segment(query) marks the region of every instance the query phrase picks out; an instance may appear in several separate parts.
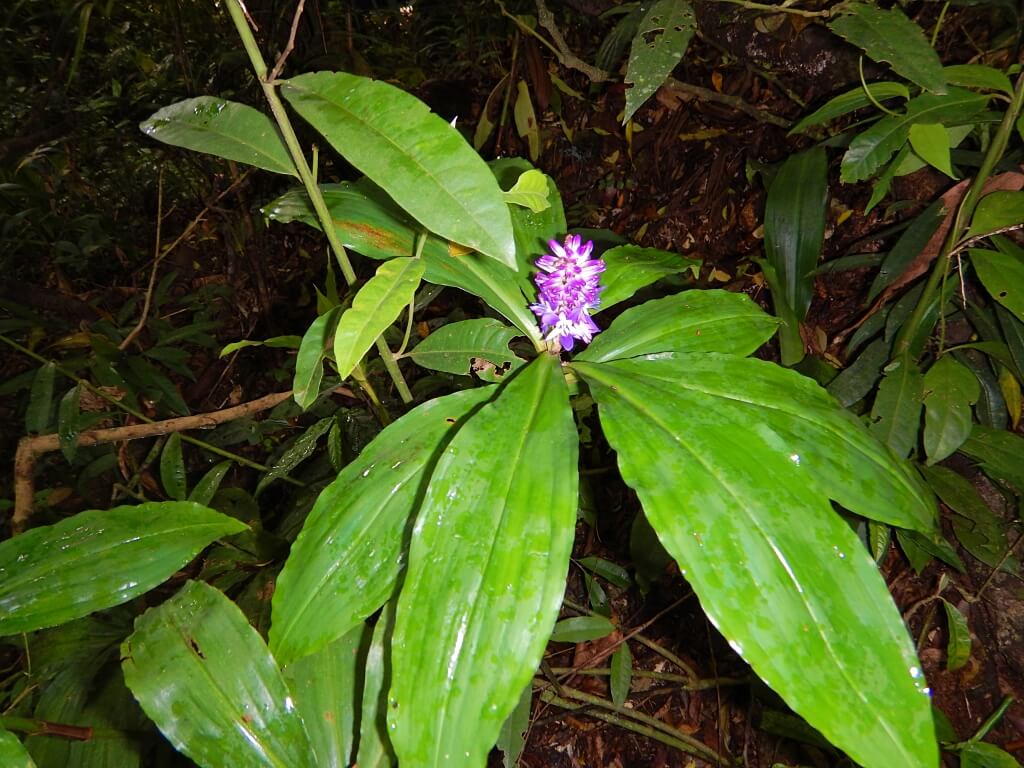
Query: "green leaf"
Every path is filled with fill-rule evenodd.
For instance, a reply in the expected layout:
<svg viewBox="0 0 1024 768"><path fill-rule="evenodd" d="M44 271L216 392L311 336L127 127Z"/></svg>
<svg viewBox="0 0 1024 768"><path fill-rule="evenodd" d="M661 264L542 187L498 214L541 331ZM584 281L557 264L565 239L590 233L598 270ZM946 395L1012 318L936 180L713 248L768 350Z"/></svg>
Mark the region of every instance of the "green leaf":
<svg viewBox="0 0 1024 768"><path fill-rule="evenodd" d="M945 217L946 213L941 198L931 204L913 219L887 254L869 290L868 300L873 301L887 287L897 279L920 253L934 234Z"/></svg>
<svg viewBox="0 0 1024 768"><path fill-rule="evenodd" d="M792 308L799 322L803 322L813 294L814 273L823 243L828 194L827 181L828 162L824 147L816 147L787 157L768 191L765 210L764 229L765 251L783 288L783 296L774 296L775 301L783 300Z"/></svg>
<svg viewBox="0 0 1024 768"><path fill-rule="evenodd" d="M917 152L908 152L901 157L897 155L899 162L895 164L894 176L905 176L916 172L930 163ZM966 125L943 126L946 139L946 145L949 150L956 148L978 127L974 123ZM934 151L941 156L943 150L939 145L936 137L936 146ZM909 145L905 145L904 149L909 149ZM910 126L912 133L914 126ZM941 197L937 199L941 203Z"/></svg>
<svg viewBox="0 0 1024 768"><path fill-rule="evenodd" d="M502 752L504 768L516 768L519 764L519 758L525 745L525 737L530 724L530 718L532 698L532 683L528 683L523 690L518 703L513 711L502 725L496 745Z"/></svg>
<svg viewBox="0 0 1024 768"><path fill-rule="evenodd" d="M972 555L982 562L994 568L1002 568L1011 573L1016 571L1018 562L1012 555L1008 556L1007 524L991 511L973 484L957 473L945 467L937 466L921 469L924 477L943 502L955 513L951 520L957 540Z"/></svg>
<svg viewBox="0 0 1024 768"><path fill-rule="evenodd" d="M942 601L946 613L948 634L947 643L947 652L946 669L952 671L962 668L968 662L971 652L971 635L966 617L951 603L944 599Z"/></svg>
<svg viewBox="0 0 1024 768"><path fill-rule="evenodd" d="M535 169L531 169L522 173L512 188L502 192L504 198L507 203L525 207L537 214L548 209L551 205L549 198L548 177L540 171Z"/></svg>
<svg viewBox="0 0 1024 768"><path fill-rule="evenodd" d="M608 636L616 629L608 618L598 615L587 615L574 617L558 621L553 627L550 637L550 642L559 642L576 643L599 639Z"/></svg>
<svg viewBox="0 0 1024 768"><path fill-rule="evenodd" d="M359 625L315 653L296 660L281 670L305 726L317 759L316 764L325 768L350 765L354 741L355 713L359 702L360 686L359 653L363 638L368 632L364 625Z"/></svg>
<svg viewBox="0 0 1024 768"><path fill-rule="evenodd" d="M274 481L289 474L296 467L312 455L320 438L329 430L334 422L333 417L324 417L313 424L294 440L274 461L269 472L265 473L260 479L254 492L257 496Z"/></svg>
<svg viewBox="0 0 1024 768"><path fill-rule="evenodd" d="M396 763L387 732L386 714L388 690L390 686L390 655L391 635L394 624L394 601L390 601L385 607L374 628L371 642L365 658L358 754L355 765L361 768L392 768Z"/></svg>
<svg viewBox="0 0 1024 768"><path fill-rule="evenodd" d="M624 245L611 248L603 253L600 258L605 262L606 268L601 277L600 283L603 287L600 297L600 305L595 314L630 298L640 289L666 276L690 270L697 276L702 260L689 258L679 254L652 248L646 248L634 245Z"/></svg>
<svg viewBox="0 0 1024 768"><path fill-rule="evenodd" d="M926 162L951 178L957 178L952 169L950 154L950 139L947 129L939 123L914 123L909 130L909 138L910 144L916 154Z"/></svg>
<svg viewBox="0 0 1024 768"><path fill-rule="evenodd" d="M72 462L77 453L79 429L81 384L77 384L62 397L58 409L58 436L62 453L68 461Z"/></svg>
<svg viewBox="0 0 1024 768"><path fill-rule="evenodd" d="M390 734L400 762L422 766L481 766L537 666L561 605L575 525L579 484L577 472L578 437L559 360L544 353L504 385L497 398L474 414L443 451L431 478L412 533L407 576L399 598L392 654L394 669L388 716Z"/></svg>
<svg viewBox="0 0 1024 768"><path fill-rule="evenodd" d="M537 121L528 86L525 80L519 80L517 87L517 93L513 111L513 115L517 133L527 144L528 156L532 162L536 162L539 157L541 144Z"/></svg>
<svg viewBox="0 0 1024 768"><path fill-rule="evenodd" d="M277 581L274 596L270 644L276 658L286 664L327 644L363 621L387 600L403 565L403 533L422 493L423 480L438 450L450 436L453 425L496 392L491 387L466 390L422 404L383 430L321 493L313 507Z"/></svg>
<svg viewBox="0 0 1024 768"><path fill-rule="evenodd" d="M335 332L334 341L335 364L341 378L347 378L363 356L376 340L394 321L403 308L412 302L424 270L424 263L420 258L395 258L380 265L375 275L357 293L350 308L342 315Z"/></svg>
<svg viewBox="0 0 1024 768"><path fill-rule="evenodd" d="M440 328L432 333L408 354L419 365L425 368L468 376L473 370L478 370L481 363L488 362L499 368L510 363L513 370L524 362L510 351L508 345L511 340L521 334L496 319L482 318L451 323Z"/></svg>
<svg viewBox="0 0 1024 768"><path fill-rule="evenodd" d="M301 342L301 337L294 335L283 335L269 338L261 341L257 340L242 340L225 345L220 351L218 356L222 358L239 350L252 347L261 347L294 349L298 349Z"/></svg>
<svg viewBox="0 0 1024 768"><path fill-rule="evenodd" d="M161 453L160 462L160 471L161 481L165 492L172 500L184 501L188 495L186 471L183 458L181 437L179 433L172 433L166 442Z"/></svg>
<svg viewBox="0 0 1024 768"><path fill-rule="evenodd" d="M293 395L296 402L304 410L310 407L318 397L323 374L323 361L331 347L341 313L341 307L334 307L315 319L302 338L296 358L293 386Z"/></svg>
<svg viewBox="0 0 1024 768"><path fill-rule="evenodd" d="M618 587L625 589L632 585L632 580L624 567L600 557L592 556L582 558L578 561L579 565L607 580Z"/></svg>
<svg viewBox="0 0 1024 768"><path fill-rule="evenodd" d="M896 520L914 506L917 520L933 528L933 509L902 464L889 458L848 413L839 409L818 387L790 371L761 361L707 353L573 366L591 386L606 437L616 451L623 478L637 493L646 515L701 600L705 613L756 672L813 726L865 768L939 765L928 694L912 643L873 560L849 525L831 509L830 497L855 512Z"/></svg>
<svg viewBox="0 0 1024 768"><path fill-rule="evenodd" d="M990 66L978 64L963 64L944 67L945 78L948 83L964 87L999 91L1012 97L1014 87L1005 73Z"/></svg>
<svg viewBox="0 0 1024 768"><path fill-rule="evenodd" d="M134 633L123 642L121 652L125 681L144 710L176 749L203 766L241 765L274 768L313 768L313 752L299 713L271 654L238 607L219 591L203 582L191 581L170 600L138 617Z"/></svg>
<svg viewBox="0 0 1024 768"><path fill-rule="evenodd" d="M1024 321L1024 260L1016 255L1002 252L977 249L969 249L972 264L982 283L991 296L1016 316L1019 320Z"/></svg>
<svg viewBox="0 0 1024 768"><path fill-rule="evenodd" d="M779 321L765 313L746 295L719 290L691 290L660 299L656 299L626 310L575 359L583 361L598 362L662 352L688 352L723 351L742 356L752 353L775 333Z"/></svg>
<svg viewBox="0 0 1024 768"><path fill-rule="evenodd" d="M929 43L920 27L914 23L897 7L887 11L863 2L851 2L843 7L844 14L828 23L832 31L864 50L870 58L877 62L888 62L895 72L927 90L937 94L946 93L946 78L939 56Z"/></svg>
<svg viewBox="0 0 1024 768"><path fill-rule="evenodd" d="M294 166L273 122L263 113L246 105L214 97L200 96L164 107L140 124L140 129L149 136L167 144L210 154L277 173L297 176Z"/></svg>
<svg viewBox="0 0 1024 768"><path fill-rule="evenodd" d="M925 374L923 382L925 418L924 444L929 466L946 458L958 449L971 433L973 416L971 407L980 398L980 386L976 377L971 371L950 356L943 356Z"/></svg>
<svg viewBox="0 0 1024 768"><path fill-rule="evenodd" d="M54 626L130 600L165 581L214 540L246 529L240 522L191 502L150 502L144 504L83 512L50 526L39 527L0 543L0 635L9 635Z"/></svg>
<svg viewBox="0 0 1024 768"><path fill-rule="evenodd" d="M872 177L883 164L902 147L909 135L910 126L916 123L962 124L971 122L987 105L989 97L983 94L976 94L967 90L951 87L946 95L923 94L908 102L905 114L886 116L853 139L841 163L841 180L845 183L852 183Z"/></svg>
<svg viewBox="0 0 1024 768"><path fill-rule="evenodd" d="M215 465L200 479L188 496L188 500L202 505L208 505L216 493L223 478L233 465L233 461L227 460Z"/></svg>
<svg viewBox="0 0 1024 768"><path fill-rule="evenodd" d="M864 398L874 387L876 382L880 379L883 366L887 362L891 345L880 337L869 344L856 359L838 374L828 385L828 392L844 407L849 407Z"/></svg>
<svg viewBox="0 0 1024 768"><path fill-rule="evenodd" d="M682 58L697 27L696 18L691 4L685 0L657 0L643 18L633 39L625 78L626 86L626 101L623 123L627 122L641 105L661 86Z"/></svg>
<svg viewBox="0 0 1024 768"><path fill-rule="evenodd" d="M40 434L46 431L50 424L53 402L54 382L56 367L54 363L48 362L38 369L33 379L30 394L29 404L26 410L25 421L26 432L30 434Z"/></svg>
<svg viewBox="0 0 1024 768"><path fill-rule="evenodd" d="M612 656L610 671L610 689L613 703L618 707L622 707L627 699L629 694L632 680L632 655L628 643L624 641Z"/></svg>
<svg viewBox="0 0 1024 768"><path fill-rule="evenodd" d="M896 454L902 458L908 457L916 447L921 418L924 390L923 377L916 363L908 353L888 364L872 408L869 428L879 441L887 445Z"/></svg>
<svg viewBox="0 0 1024 768"><path fill-rule="evenodd" d="M995 745L983 742L969 742L959 751L960 763L960 768L1019 768L1020 762L1012 755Z"/></svg>
<svg viewBox="0 0 1024 768"><path fill-rule="evenodd" d="M36 768L36 764L17 737L8 731L0 729L0 763L7 768Z"/></svg>
<svg viewBox="0 0 1024 768"><path fill-rule="evenodd" d="M807 129L830 121L855 111L892 98L901 98L905 100L911 98L905 84L883 81L860 86L831 99L820 108L802 119L790 130L788 135L803 132Z"/></svg>
<svg viewBox="0 0 1024 768"><path fill-rule="evenodd" d="M420 100L386 83L342 72L317 72L291 78L281 85L282 94L303 118L319 131L342 156L386 191L397 204L430 231L489 256L515 270L515 249L510 215L494 177L457 130L432 112Z"/></svg>
<svg viewBox="0 0 1024 768"><path fill-rule="evenodd" d="M996 191L984 196L979 202L972 219L970 227L964 238L969 238L984 234L995 232L1006 227L1019 226L1024 220L1024 192L1016 191Z"/></svg>

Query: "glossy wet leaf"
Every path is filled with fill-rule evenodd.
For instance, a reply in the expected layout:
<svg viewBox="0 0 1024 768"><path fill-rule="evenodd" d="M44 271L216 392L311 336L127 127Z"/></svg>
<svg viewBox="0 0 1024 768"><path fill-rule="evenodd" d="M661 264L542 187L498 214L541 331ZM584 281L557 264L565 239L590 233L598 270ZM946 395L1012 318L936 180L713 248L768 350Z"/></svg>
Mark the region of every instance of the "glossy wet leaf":
<svg viewBox="0 0 1024 768"><path fill-rule="evenodd" d="M36 768L36 765L18 738L11 732L0 729L0 764L8 768Z"/></svg>
<svg viewBox="0 0 1024 768"><path fill-rule="evenodd" d="M924 389L923 376L915 361L908 355L904 355L890 363L880 384L870 416L869 428L879 441L889 446L893 452L902 458L908 457L916 447L920 426Z"/></svg>
<svg viewBox="0 0 1024 768"><path fill-rule="evenodd" d="M521 333L497 320L485 318L450 323L436 330L414 348L409 355L417 364L425 368L462 375L468 375L485 361L499 367L509 364L513 370L523 363L508 347L510 341Z"/></svg>
<svg viewBox="0 0 1024 768"><path fill-rule="evenodd" d="M971 433L973 417L971 406L980 398L980 386L976 377L971 371L950 356L943 356L925 374L923 384L925 415L924 445L929 465L937 463L955 452Z"/></svg>
<svg viewBox="0 0 1024 768"><path fill-rule="evenodd" d="M300 75L281 84L282 94L305 120L317 129L344 158L379 185L404 210L431 232L480 252L515 270L515 249L509 211L486 164L456 130L416 98L391 85L342 72L319 72Z"/></svg>
<svg viewBox="0 0 1024 768"><path fill-rule="evenodd" d="M710 619L754 669L799 714L857 762L869 768L939 765L928 695L911 640L870 555L851 528L831 507L830 497L859 513L905 520L910 507L917 522L933 528L933 510L904 465L886 455L850 414L839 409L815 384L770 363L708 353L594 364L573 364L598 402L601 423L626 482L637 492L647 518L692 585Z"/></svg>
<svg viewBox="0 0 1024 768"><path fill-rule="evenodd" d="M345 633L379 608L387 599L404 564L403 537L421 495L425 474L455 425L474 408L494 395L493 387L466 390L422 404L383 430L319 495L279 577L274 595L270 645L277 659L286 664L315 651Z"/></svg>
<svg viewBox="0 0 1024 768"><path fill-rule="evenodd" d="M346 379L379 335L393 323L402 309L412 302L424 270L424 264L420 258L397 258L380 264L375 275L357 293L350 308L343 313L336 328L334 338L334 360L339 376Z"/></svg>
<svg viewBox="0 0 1024 768"><path fill-rule="evenodd" d="M603 288L600 295L600 304L594 315L633 296L638 290L651 284L664 277L689 270L694 271L694 278L702 262L698 259L688 258L676 253L653 248L646 248L634 245L623 245L613 247L603 252L600 257L607 264L599 282Z"/></svg>
<svg viewBox="0 0 1024 768"><path fill-rule="evenodd" d="M55 363L46 363L38 369L33 379L30 391L29 401L25 416L25 431L30 434L39 434L45 432L49 426L53 403L54 383L56 368Z"/></svg>
<svg viewBox="0 0 1024 768"><path fill-rule="evenodd" d="M391 638L394 622L394 600L385 606L374 628L370 645L365 658L358 752L356 762L357 768L392 768L396 763L387 732L386 714L388 690L390 686L390 656Z"/></svg>
<svg viewBox="0 0 1024 768"><path fill-rule="evenodd" d="M626 89L626 101L623 122L627 122L641 105L662 85L681 59L697 27L696 18L691 4L685 0L658 0L650 8L641 21L633 38L625 77Z"/></svg>
<svg viewBox="0 0 1024 768"><path fill-rule="evenodd" d="M832 31L864 50L873 61L888 63L895 72L927 90L939 94L946 93L946 78L939 56L929 42L921 28L907 17L898 7L887 10L863 2L852 2L843 6L843 13L828 24Z"/></svg>
<svg viewBox="0 0 1024 768"><path fill-rule="evenodd" d="M1024 260L1014 253L976 249L969 249L971 262L981 281L991 296L1020 320L1024 322Z"/></svg>
<svg viewBox="0 0 1024 768"><path fill-rule="evenodd" d="M78 443L80 411L80 395L82 385L77 385L69 390L61 399L58 409L58 436L62 453L69 462L73 461L77 453Z"/></svg>
<svg viewBox="0 0 1024 768"><path fill-rule="evenodd" d="M947 95L923 94L907 102L905 114L886 115L852 140L841 164L841 179L845 184L869 179L903 146L909 135L910 126L916 123L940 123L944 125L964 124L970 122L985 109L990 97L959 88L949 87Z"/></svg>
<svg viewBox="0 0 1024 768"><path fill-rule="evenodd" d="M497 398L474 414L446 447L433 472L413 530L406 578L399 598L392 654L394 672L388 714L389 732L401 763L423 766L481 766L537 666L561 605L575 525L579 482L577 474L578 437L558 359L544 353L504 385Z"/></svg>
<svg viewBox="0 0 1024 768"><path fill-rule="evenodd" d="M175 748L202 766L266 766L274 768L314 768L314 758L304 725L279 669L256 630L252 628L238 607L219 591L203 582L190 581L170 600L138 617L133 634L124 641L121 652L126 683L144 710Z"/></svg>
<svg viewBox="0 0 1024 768"><path fill-rule="evenodd" d="M598 362L664 352L688 352L721 351L743 356L752 353L775 333L780 321L764 313L747 295L719 290L693 290L650 301L625 311L582 352L575 357L579 361Z"/></svg>
<svg viewBox="0 0 1024 768"><path fill-rule="evenodd" d="M575 643L593 640L605 637L611 634L616 629L608 618L598 615L589 615L568 618L558 621L552 630L550 638L550 642L564 642Z"/></svg>
<svg viewBox="0 0 1024 768"><path fill-rule="evenodd" d="M953 604L946 600L942 600L945 611L947 624L947 650L946 669L953 671L961 668L968 662L971 652L971 637L967 619Z"/></svg>
<svg viewBox="0 0 1024 768"><path fill-rule="evenodd" d="M140 124L140 129L149 136L167 144L210 154L277 173L293 176L297 175L287 150L270 118L253 107L219 98L200 96L164 107Z"/></svg>
<svg viewBox="0 0 1024 768"><path fill-rule="evenodd" d="M295 373L293 380L293 395L297 404L305 410L317 400L323 375L323 362L331 348L338 322L342 312L342 307L334 307L316 318L303 336L296 356Z"/></svg>
<svg viewBox="0 0 1024 768"><path fill-rule="evenodd" d="M874 105L872 99L878 103L893 98L909 99L909 92L906 86L901 83L883 81L859 86L831 99L821 107L802 119L790 130L788 134L800 133L813 126L820 125L860 109Z"/></svg>
<svg viewBox="0 0 1024 768"><path fill-rule="evenodd" d="M172 499L182 501L186 499L188 494L186 473L182 451L181 437L179 433L172 433L168 438L161 453L159 466L162 485L166 494Z"/></svg>
<svg viewBox="0 0 1024 768"><path fill-rule="evenodd" d="M366 628L361 624L316 652L295 661L282 669L283 675L298 711L305 725L316 759L316 766L349 766L352 762L355 733L356 714L360 704L361 671L359 667L359 652Z"/></svg>
<svg viewBox="0 0 1024 768"><path fill-rule="evenodd" d="M242 523L193 502L149 502L138 505L82 512L53 525L38 527L0 543L0 635L14 634L57 625L130 600L165 581L214 540L247 529Z"/></svg>
<svg viewBox="0 0 1024 768"><path fill-rule="evenodd" d="M188 496L188 500L199 504L208 505L217 492L224 477L233 465L233 461L227 460L219 463L210 468L198 482Z"/></svg>
<svg viewBox="0 0 1024 768"><path fill-rule="evenodd" d="M764 229L765 252L783 290L783 295L774 297L774 301L785 301L794 312L798 322L804 319L812 297L814 286L814 273L823 243L828 194L827 183L828 160L823 146L788 156L768 190L765 210Z"/></svg>
<svg viewBox="0 0 1024 768"><path fill-rule="evenodd" d="M618 707L623 707L629 695L632 679L633 665L631 652L627 642L623 642L611 657L610 668L610 690L613 703Z"/></svg>

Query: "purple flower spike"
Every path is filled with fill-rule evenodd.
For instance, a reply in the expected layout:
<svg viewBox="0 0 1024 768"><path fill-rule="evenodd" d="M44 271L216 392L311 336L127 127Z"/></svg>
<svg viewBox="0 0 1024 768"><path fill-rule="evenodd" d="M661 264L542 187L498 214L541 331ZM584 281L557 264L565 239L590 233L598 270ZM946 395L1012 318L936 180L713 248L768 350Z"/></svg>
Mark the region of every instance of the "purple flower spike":
<svg viewBox="0 0 1024 768"><path fill-rule="evenodd" d="M542 332L547 342L557 341L563 350L572 350L576 339L589 343L599 329L588 314L599 305L599 294L602 288L597 284L606 265L602 260L589 258L593 248L592 240L584 243L579 235L566 236L564 246L554 240L548 241L552 254L544 254L535 263L540 270L534 278L539 291L538 301L529 307L540 319Z"/></svg>

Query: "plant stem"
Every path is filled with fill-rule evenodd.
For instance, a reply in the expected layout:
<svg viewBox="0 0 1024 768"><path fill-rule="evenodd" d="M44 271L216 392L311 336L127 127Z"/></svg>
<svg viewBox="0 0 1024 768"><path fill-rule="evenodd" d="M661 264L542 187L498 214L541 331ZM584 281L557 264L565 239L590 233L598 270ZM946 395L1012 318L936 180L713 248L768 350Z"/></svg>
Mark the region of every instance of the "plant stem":
<svg viewBox="0 0 1024 768"><path fill-rule="evenodd" d="M965 194L955 215L952 225L940 251L921 296L908 320L902 327L895 340L892 357L896 358L910 351L913 339L917 337L929 308L935 300L949 269L950 259L981 198L985 184L1005 150L1024 101L1024 73L1018 77L1013 98L993 139L973 182Z"/></svg>
<svg viewBox="0 0 1024 768"><path fill-rule="evenodd" d="M339 239L324 198L302 150L283 103L276 90L276 81L268 78L268 69L238 1L228 0L226 5L243 44L289 153L341 270L346 283L351 287L356 283L356 275L346 251ZM413 399L409 389L383 338L377 338L376 345L386 368L391 376L404 403L409 404ZM390 419L373 388L367 379L361 365L357 365L351 375L364 391L381 418L387 423Z"/></svg>

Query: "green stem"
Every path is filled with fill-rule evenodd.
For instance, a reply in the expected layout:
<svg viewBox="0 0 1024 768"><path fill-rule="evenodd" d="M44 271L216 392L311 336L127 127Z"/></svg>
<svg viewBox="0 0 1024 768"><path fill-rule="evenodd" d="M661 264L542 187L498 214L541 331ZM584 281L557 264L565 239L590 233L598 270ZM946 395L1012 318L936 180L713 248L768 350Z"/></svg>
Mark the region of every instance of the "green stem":
<svg viewBox="0 0 1024 768"><path fill-rule="evenodd" d="M819 11L811 11L789 7L785 5L774 5L756 2L752 2L749 0L713 0L716 2L722 2L739 6L748 9L766 11L773 14L784 13L800 16L807 18L818 18L822 17L827 18L836 13L839 6L838 5L831 8Z"/></svg>
<svg viewBox="0 0 1024 768"><path fill-rule="evenodd" d="M911 350L913 339L917 337L926 315L945 279L950 263L950 257L970 220L981 197L985 184L1004 153L1018 116L1024 103L1024 72L1018 77L1013 98L993 139L975 178L964 196L956 213L953 222L930 274L921 296L911 315L901 329L895 341L892 355L894 359Z"/></svg>
<svg viewBox="0 0 1024 768"><path fill-rule="evenodd" d="M0 341L21 353L43 364L53 364L56 371L80 385L117 408L145 423L153 423L154 420L118 400L87 380L80 377L59 364L40 355L5 336L0 335ZM271 468L219 447L182 433L181 440L239 464L264 473L269 472ZM306 484L289 476L282 476L282 480L303 488Z"/></svg>
<svg viewBox="0 0 1024 768"><path fill-rule="evenodd" d="M276 90L276 82L268 80L268 69L242 10L238 0L228 0L226 5L246 51L293 162L341 270L346 283L351 287L356 283L356 275L346 250L340 241L330 213L313 173L302 150L283 103ZM385 366L391 376L404 403L409 404L413 399L409 389L383 338L377 338L376 345ZM390 418L372 387L369 383L360 363L352 372L352 376L364 391L375 409L385 422L389 422Z"/></svg>

